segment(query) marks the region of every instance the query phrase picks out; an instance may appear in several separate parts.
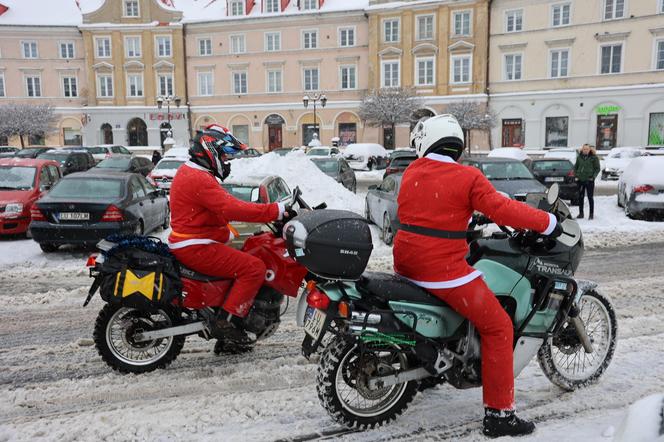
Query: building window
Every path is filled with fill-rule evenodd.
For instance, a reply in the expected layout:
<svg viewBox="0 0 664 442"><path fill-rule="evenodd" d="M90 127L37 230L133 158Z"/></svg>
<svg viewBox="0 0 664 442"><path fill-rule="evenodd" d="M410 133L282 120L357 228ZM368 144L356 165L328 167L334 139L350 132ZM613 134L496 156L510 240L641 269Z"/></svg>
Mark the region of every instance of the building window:
<svg viewBox="0 0 664 442"><path fill-rule="evenodd" d="M472 55L466 55L462 56L452 56L452 83L456 84L463 83L470 83L472 76Z"/></svg>
<svg viewBox="0 0 664 442"><path fill-rule="evenodd" d="M4 74L2 73L0 73L0 97L6 97L5 85L5 81Z"/></svg>
<svg viewBox="0 0 664 442"><path fill-rule="evenodd" d="M135 36L131 37L125 37L125 52L127 58L139 58L142 56L141 43L141 37Z"/></svg>
<svg viewBox="0 0 664 442"><path fill-rule="evenodd" d="M44 134L38 134L36 135L29 135L28 140L28 144L31 146L44 146L45 144L45 138Z"/></svg>
<svg viewBox="0 0 664 442"><path fill-rule="evenodd" d="M545 122L545 147L568 147L568 131L569 117L546 117Z"/></svg>
<svg viewBox="0 0 664 442"><path fill-rule="evenodd" d="M61 42L60 45L60 58L65 59L73 59L75 56L75 52L74 43L72 42Z"/></svg>
<svg viewBox="0 0 664 442"><path fill-rule="evenodd" d="M97 75L98 93L98 97L105 98L113 97L113 79L112 75Z"/></svg>
<svg viewBox="0 0 664 442"><path fill-rule="evenodd" d="M302 36L302 45L304 49L313 49L317 48L318 44L318 31L303 31Z"/></svg>
<svg viewBox="0 0 664 442"><path fill-rule="evenodd" d="M350 65L348 66L341 66L340 71L340 80L342 90L351 90L357 88L357 79L356 77L357 69L355 65Z"/></svg>
<svg viewBox="0 0 664 442"><path fill-rule="evenodd" d="M245 39L245 35L233 35L230 37L231 49L231 54L240 54L246 52Z"/></svg>
<svg viewBox="0 0 664 442"><path fill-rule="evenodd" d="M265 50L269 52L277 51L281 51L281 32L269 32L265 34Z"/></svg>
<svg viewBox="0 0 664 442"><path fill-rule="evenodd" d="M522 8L517 10L507 11L506 14L506 32L518 32L523 30L523 12Z"/></svg>
<svg viewBox="0 0 664 442"><path fill-rule="evenodd" d="M612 74L621 72L622 56L622 43L618 44L614 44L601 47L601 74Z"/></svg>
<svg viewBox="0 0 664 442"><path fill-rule="evenodd" d="M550 73L551 78L567 77L569 74L569 49L559 49L557 50L553 50L550 52L551 56L550 67L551 68Z"/></svg>
<svg viewBox="0 0 664 442"><path fill-rule="evenodd" d="M41 90L41 82L39 76L28 76L25 78L26 82L26 92L28 97L42 97Z"/></svg>
<svg viewBox="0 0 664 442"><path fill-rule="evenodd" d="M97 58L111 58L111 39L107 37L95 38L96 44L96 50Z"/></svg>
<svg viewBox="0 0 664 442"><path fill-rule="evenodd" d="M648 146L664 146L664 113L651 113L650 116L649 135Z"/></svg>
<svg viewBox="0 0 664 442"><path fill-rule="evenodd" d="M268 70L267 73L267 93L278 93L282 92L282 70Z"/></svg>
<svg viewBox="0 0 664 442"><path fill-rule="evenodd" d="M454 12L454 36L469 36L471 33L471 11L463 11L461 12Z"/></svg>
<svg viewBox="0 0 664 442"><path fill-rule="evenodd" d="M249 126L247 125L233 125L231 128L233 135L241 142L245 144L249 144Z"/></svg>
<svg viewBox="0 0 664 442"><path fill-rule="evenodd" d="M382 76L382 87L386 88L393 87L400 87L400 61L396 60L397 61L387 61L382 63L382 68L381 72Z"/></svg>
<svg viewBox="0 0 664 442"><path fill-rule="evenodd" d="M416 58L415 64L416 68L415 82L417 86L430 86L434 84L435 69L434 68L434 57L423 57L421 58Z"/></svg>
<svg viewBox="0 0 664 442"><path fill-rule="evenodd" d="M63 78L63 93L64 97L71 98L78 96L77 89L77 78L75 77L67 76Z"/></svg>
<svg viewBox="0 0 664 442"><path fill-rule="evenodd" d="M158 95L163 96L174 96L173 77L172 73L168 73L166 74L158 74L157 78L158 82L157 86L158 88Z"/></svg>
<svg viewBox="0 0 664 442"><path fill-rule="evenodd" d="M212 54L212 43L210 38L203 38L198 40L198 52L199 56L211 56Z"/></svg>
<svg viewBox="0 0 664 442"><path fill-rule="evenodd" d="M170 36L156 36L157 46L157 57L172 57L172 41Z"/></svg>
<svg viewBox="0 0 664 442"><path fill-rule="evenodd" d="M234 94L239 95L246 94L248 93L247 80L247 72L233 72L232 76L233 82L233 90Z"/></svg>
<svg viewBox="0 0 664 442"><path fill-rule="evenodd" d="M137 0L125 0L124 3L124 16L127 17L139 17L139 1Z"/></svg>
<svg viewBox="0 0 664 442"><path fill-rule="evenodd" d="M660 0L659 13L664 13L664 0Z"/></svg>
<svg viewBox="0 0 664 442"><path fill-rule="evenodd" d="M275 13L279 12L280 6L280 1L278 0L265 0L266 10L267 13Z"/></svg>
<svg viewBox="0 0 664 442"><path fill-rule="evenodd" d="M505 61L505 79L510 81L515 80L522 80L522 54L506 54L504 59Z"/></svg>
<svg viewBox="0 0 664 442"><path fill-rule="evenodd" d="M392 43L399 42L400 38L400 32L399 28L400 20L398 19L390 19L383 22L384 38L384 42L388 43Z"/></svg>
<svg viewBox="0 0 664 442"><path fill-rule="evenodd" d="M305 68L303 72L304 86L304 91L317 91L319 88L319 68Z"/></svg>
<svg viewBox="0 0 664 442"><path fill-rule="evenodd" d="M625 16L625 0L605 0L604 9L604 20L610 20L622 18Z"/></svg>
<svg viewBox="0 0 664 442"><path fill-rule="evenodd" d="M213 96L213 72L198 72L198 96Z"/></svg>
<svg viewBox="0 0 664 442"><path fill-rule="evenodd" d="M143 97L143 74L129 74L127 78L128 78L127 84L128 88L127 95L130 97Z"/></svg>
<svg viewBox="0 0 664 442"><path fill-rule="evenodd" d="M82 146L82 139L80 129L69 128L65 127L63 130L63 137L64 145L69 146Z"/></svg>
<svg viewBox="0 0 664 442"><path fill-rule="evenodd" d="M570 25L570 21L571 4L567 3L568 4L563 4L553 5L551 10L552 16L552 26L554 27Z"/></svg>
<svg viewBox="0 0 664 442"><path fill-rule="evenodd" d="M316 10L318 7L318 0L302 0L302 10Z"/></svg>
<svg viewBox="0 0 664 442"><path fill-rule="evenodd" d="M33 41L26 41L22 42L22 48L23 58L28 59L34 59L38 58L38 51L37 42Z"/></svg>
<svg viewBox="0 0 664 442"><path fill-rule="evenodd" d="M229 15L234 16L241 16L245 15L244 8L245 4L245 0L230 0L229 3Z"/></svg>
<svg viewBox="0 0 664 442"><path fill-rule="evenodd" d="M417 16L416 21L416 30L417 40L429 40L433 39L434 35L434 15L423 15L421 16Z"/></svg>
<svg viewBox="0 0 664 442"><path fill-rule="evenodd" d="M350 47L355 46L355 28L340 28L339 33L339 47Z"/></svg>
<svg viewBox="0 0 664 442"><path fill-rule="evenodd" d="M656 51L655 58L655 69L660 70L664 70L664 40L660 40L656 42L656 46L655 51Z"/></svg>

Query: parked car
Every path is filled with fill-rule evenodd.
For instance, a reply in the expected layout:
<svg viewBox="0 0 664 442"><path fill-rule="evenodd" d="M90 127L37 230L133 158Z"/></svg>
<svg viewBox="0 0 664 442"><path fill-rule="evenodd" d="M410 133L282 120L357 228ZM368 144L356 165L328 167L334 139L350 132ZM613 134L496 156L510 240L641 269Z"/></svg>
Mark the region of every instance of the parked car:
<svg viewBox="0 0 664 442"><path fill-rule="evenodd" d="M231 160L241 158L252 158L259 157L263 154L257 150L253 148L249 148L242 150L232 155L228 155L228 159Z"/></svg>
<svg viewBox="0 0 664 442"><path fill-rule="evenodd" d="M649 218L656 215L660 216L664 215L664 172L664 157L648 157L642 156L632 160L619 179L617 198L618 206L623 207L627 216L633 218Z"/></svg>
<svg viewBox="0 0 664 442"><path fill-rule="evenodd" d="M285 201L291 197L292 193L288 186L283 179L278 176L272 175L258 175L254 176L249 176L236 179L231 179L224 181L222 185L230 194L239 199L247 202L260 203L271 203ZM246 238L252 235L263 228L263 224L251 223L239 223L233 222L232 226L241 234L231 242L232 247L241 248Z"/></svg>
<svg viewBox="0 0 664 442"><path fill-rule="evenodd" d="M530 166L531 159L526 152L519 148L509 147L499 148L490 151L487 157L492 158L502 158L513 159L522 162L527 166Z"/></svg>
<svg viewBox="0 0 664 442"><path fill-rule="evenodd" d="M496 189L508 195L512 198L521 201L525 201L528 194L538 193L539 194L545 194L547 190L546 186L537 181L533 175L523 162L514 159L479 157L471 157L462 160L462 164L472 166L479 169L493 185Z"/></svg>
<svg viewBox="0 0 664 442"><path fill-rule="evenodd" d="M397 230L398 223L397 210L397 198L401 184L402 174L393 174L384 178L380 185L373 185L369 187L365 202L365 216L369 222L375 223L381 230L381 236L386 245L391 245Z"/></svg>
<svg viewBox="0 0 664 442"><path fill-rule="evenodd" d="M89 171L69 175L58 182L47 195L39 199L32 207L30 229L33 238L40 246L44 252L54 252L62 244L94 245L111 234L118 233L147 234L158 228L168 228L170 224L170 210L165 192L157 189L139 174L102 171L93 168Z"/></svg>
<svg viewBox="0 0 664 442"><path fill-rule="evenodd" d="M280 156L284 156L294 151L294 149L292 148L279 148L272 151L272 152Z"/></svg>
<svg viewBox="0 0 664 442"><path fill-rule="evenodd" d="M397 155L390 160L383 177L396 173L403 173L409 165L413 162L419 158L413 151L412 153L407 151L408 152Z"/></svg>
<svg viewBox="0 0 664 442"><path fill-rule="evenodd" d="M91 153L85 150L73 150L53 149L40 154L37 158L41 159L57 161L60 165L63 176L72 173L85 171L95 166L95 161Z"/></svg>
<svg viewBox="0 0 664 442"><path fill-rule="evenodd" d="M48 191L61 177L59 164L55 161L36 159L20 159L9 158L0 160L0 235L21 234L27 232L30 221L30 213L33 203Z"/></svg>
<svg viewBox="0 0 664 442"><path fill-rule="evenodd" d="M310 157L331 157L339 155L340 153L339 149L335 147L314 147L307 151L306 155Z"/></svg>
<svg viewBox="0 0 664 442"><path fill-rule="evenodd" d="M165 152L163 158L189 158L189 147L173 147Z"/></svg>
<svg viewBox="0 0 664 442"><path fill-rule="evenodd" d="M149 159L142 157L135 157L123 155L116 155L108 158L100 162L94 169L107 169L117 171L126 172L139 173L145 177L151 172L155 165Z"/></svg>
<svg viewBox="0 0 664 442"><path fill-rule="evenodd" d="M357 189L357 182L354 170L348 165L345 159L338 157L315 157L310 159L322 172L331 177L341 184L350 191L355 193Z"/></svg>
<svg viewBox="0 0 664 442"><path fill-rule="evenodd" d="M4 146L0 146L0 157L7 157L14 156L14 155L19 149L15 147Z"/></svg>
<svg viewBox="0 0 664 442"><path fill-rule="evenodd" d="M544 158L551 159L549 158L565 159L569 160L573 165L576 163L578 152L575 148L556 148L545 151Z"/></svg>
<svg viewBox="0 0 664 442"><path fill-rule="evenodd" d="M163 189L169 192L174 177L177 171L184 163L188 161L188 158L167 157L161 160L148 175L148 176L159 189Z"/></svg>
<svg viewBox="0 0 664 442"><path fill-rule="evenodd" d="M130 151L123 146L119 145L97 145L99 146L85 147L86 151L87 150L92 154L97 164L105 159L115 155L133 155Z"/></svg>
<svg viewBox="0 0 664 442"><path fill-rule="evenodd" d="M531 160L530 168L535 178L541 183L548 187L555 183L559 184L560 194L560 198L572 201L573 205L578 199L578 190L574 170L574 166L570 161L565 159L545 158Z"/></svg>
<svg viewBox="0 0 664 442"><path fill-rule="evenodd" d="M641 149L630 147L619 147L611 149L604 161L604 167L602 168L601 177L602 180L617 180L631 162L634 159L648 154Z"/></svg>
<svg viewBox="0 0 664 442"><path fill-rule="evenodd" d="M398 157L402 156L417 155L416 150L412 148L398 148L389 153L389 154L387 162L387 168L390 165L392 160Z"/></svg>
<svg viewBox="0 0 664 442"><path fill-rule="evenodd" d="M39 155L53 148L51 147L31 147L29 148L24 148L19 150L15 152L13 156L17 158L29 158L34 159Z"/></svg>
<svg viewBox="0 0 664 442"><path fill-rule="evenodd" d="M343 155L353 169L358 170L366 170L383 169L387 166L388 153L382 145L369 143L357 143L348 145L345 150Z"/></svg>

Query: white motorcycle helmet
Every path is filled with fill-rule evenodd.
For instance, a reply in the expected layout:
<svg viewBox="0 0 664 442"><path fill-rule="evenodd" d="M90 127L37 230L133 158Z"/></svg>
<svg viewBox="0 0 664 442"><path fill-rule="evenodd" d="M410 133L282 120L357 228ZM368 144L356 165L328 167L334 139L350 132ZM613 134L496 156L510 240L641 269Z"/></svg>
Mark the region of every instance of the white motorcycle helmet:
<svg viewBox="0 0 664 442"><path fill-rule="evenodd" d="M416 125L411 133L410 144L416 151L417 155L421 158L425 156L429 153L440 153L452 157L455 161L459 158L464 148L464 134L462 129L455 117L449 114L444 114L420 120Z"/></svg>

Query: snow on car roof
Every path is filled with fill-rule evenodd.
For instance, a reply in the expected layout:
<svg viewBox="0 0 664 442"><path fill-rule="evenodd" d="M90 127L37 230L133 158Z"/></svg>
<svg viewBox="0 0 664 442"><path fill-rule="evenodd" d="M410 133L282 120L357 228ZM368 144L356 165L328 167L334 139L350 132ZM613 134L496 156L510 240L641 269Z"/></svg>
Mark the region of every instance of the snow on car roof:
<svg viewBox="0 0 664 442"><path fill-rule="evenodd" d="M503 158L514 159L520 161L524 161L530 158L522 149L518 148L499 148L491 151L488 155L488 157L493 158Z"/></svg>
<svg viewBox="0 0 664 442"><path fill-rule="evenodd" d="M372 143L356 143L348 145L344 151L345 156L352 154L361 155L373 155L383 157L389 156L387 150L382 146L378 144Z"/></svg>
<svg viewBox="0 0 664 442"><path fill-rule="evenodd" d="M633 159L620 177L620 181L627 183L631 186L644 184L655 185L664 185L664 175L661 170L664 170L664 157L648 156L644 156Z"/></svg>

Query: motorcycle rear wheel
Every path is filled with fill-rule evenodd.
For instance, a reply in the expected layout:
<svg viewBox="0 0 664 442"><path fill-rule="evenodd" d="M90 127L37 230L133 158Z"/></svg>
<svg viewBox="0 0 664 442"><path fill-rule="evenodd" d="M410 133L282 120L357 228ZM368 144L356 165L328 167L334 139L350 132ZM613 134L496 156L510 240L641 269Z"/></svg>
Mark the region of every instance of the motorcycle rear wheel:
<svg viewBox="0 0 664 442"><path fill-rule="evenodd" d="M540 366L544 373L551 382L564 390L571 391L596 383L603 374L611 361L615 350L617 338L617 321L615 311L609 300L598 292L591 290L584 294L579 301L580 316L584 323L588 335L593 345L593 353L586 353L578 338L576 331L571 324L567 324L557 336L542 345L538 352L538 359Z"/></svg>
<svg viewBox="0 0 664 442"><path fill-rule="evenodd" d="M144 342L132 342L132 334L139 329L147 331L176 325L178 321L176 313L171 309L164 307L150 313L133 308L118 305L106 304L99 313L95 325L93 336L96 348L104 361L113 369L123 373L132 373L139 374L153 371L159 368L164 368L176 359L183 347L185 340L185 336L175 336Z"/></svg>
<svg viewBox="0 0 664 442"><path fill-rule="evenodd" d="M378 427L395 419L404 412L418 391L418 381L412 381L379 389L370 389L361 378L366 378L365 367L353 366L359 364L360 351L357 342L339 336L334 338L322 354L317 375L317 392L321 404L335 421L347 427L363 429ZM399 353L397 358L391 360L389 365L393 367L397 364L399 370L408 370L408 361L405 353ZM342 386L348 390L347 395L338 388ZM351 403L354 396L357 400L355 404ZM381 356L375 356L379 361Z"/></svg>

